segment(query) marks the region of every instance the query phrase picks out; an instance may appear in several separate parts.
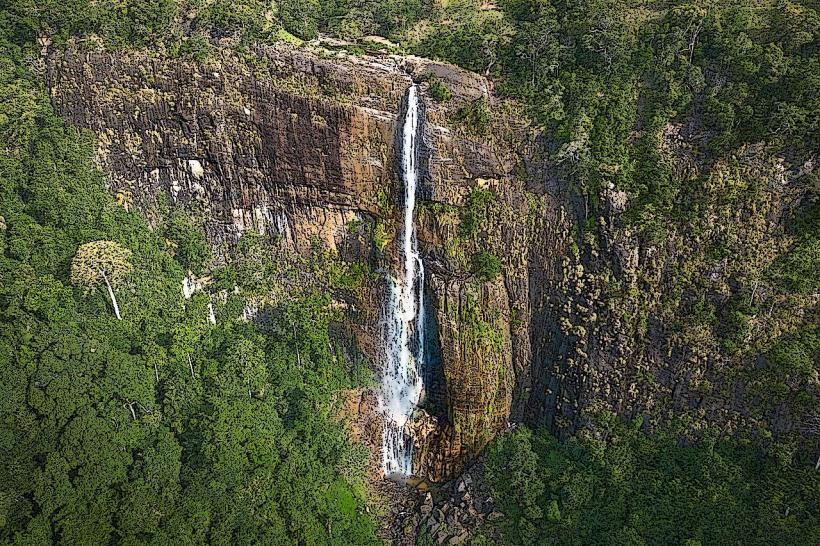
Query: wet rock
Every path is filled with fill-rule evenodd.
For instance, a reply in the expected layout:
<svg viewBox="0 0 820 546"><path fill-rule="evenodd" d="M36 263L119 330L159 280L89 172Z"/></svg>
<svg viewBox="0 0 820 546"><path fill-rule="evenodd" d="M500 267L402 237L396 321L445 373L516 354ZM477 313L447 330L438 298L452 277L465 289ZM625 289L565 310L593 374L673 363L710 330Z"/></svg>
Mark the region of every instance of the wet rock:
<svg viewBox="0 0 820 546"><path fill-rule="evenodd" d="M432 495L428 492L425 496L423 502L419 508L420 513L424 515L431 515L433 508L433 502Z"/></svg>

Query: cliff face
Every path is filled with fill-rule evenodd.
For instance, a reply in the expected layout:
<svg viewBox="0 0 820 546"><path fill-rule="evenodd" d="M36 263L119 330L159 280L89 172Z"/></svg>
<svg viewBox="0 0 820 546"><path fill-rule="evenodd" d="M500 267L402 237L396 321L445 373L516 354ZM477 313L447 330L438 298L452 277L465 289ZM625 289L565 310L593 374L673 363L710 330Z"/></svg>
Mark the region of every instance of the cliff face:
<svg viewBox="0 0 820 546"><path fill-rule="evenodd" d="M650 244L622 219L629 202L627 194L610 187L602 190L600 216L583 219L583 206L575 204L575 223L566 218L559 265L544 253L532 252L531 274L548 280L532 290L532 391L526 406L528 421L543 424L565 436L589 424L590 417L606 412L628 418L641 418L645 429L669 428L688 439L700 438L707 427L722 435L781 435L798 429L805 414L788 401L803 388L816 393L816 379L790 380L791 396L779 397L761 392L752 377L771 365L763 357L741 352L764 340L776 340L816 317L817 295L780 295L764 280L766 272L792 240L782 226L805 198L813 165L789 166L784 159L768 154L762 145L745 147L739 156L717 162L706 171L703 138L680 134L692 128L668 126L661 146L672 169L695 188L698 213L685 227L669 225L662 239ZM734 309L756 307L743 318L743 327L733 324ZM727 187L734 187L731 195L727 200ZM730 349L735 342L744 348Z"/></svg>
<svg viewBox="0 0 820 546"><path fill-rule="evenodd" d="M151 210L160 195L166 195L171 203L200 211L209 239L216 245L234 242L243 232L252 229L287 238L295 247L305 246L316 235L333 248L341 242L345 224L357 213L376 212L376 191L393 183L393 154L395 122L400 98L411 80L392 63L379 64L365 62L342 64L289 50L267 50L244 62L231 55L205 66L135 53L118 55L68 51L49 66L49 83L59 113L98 134L100 164L106 170L110 187L144 210Z"/></svg>
<svg viewBox="0 0 820 546"><path fill-rule="evenodd" d="M705 290L717 308L772 260L788 241L781 220L806 191L795 182L811 165L795 170L755 148L706 177L700 176L699 143L684 127L669 127L663 141L668 161L680 174L703 184L704 212L691 231L670 230L664 239L649 246L621 218L629 198L616 188L601 189L599 216L591 218L557 165L549 164L529 128L515 115L515 105L495 98L486 79L450 66L412 57L366 56L285 46L253 49L243 57L224 48L204 64L137 53L108 53L70 49L49 59L47 81L58 113L98 135L98 160L118 197L153 216L161 197L196 214L215 250L224 257L243 233L254 230L276 238L296 254L306 254L319 241L345 261L366 263L373 270L396 268L402 187L397 167L396 144L403 95L412 81L420 81L425 113L418 237L427 272L426 292L434 322L426 409L414 422L419 440L416 467L434 481L450 477L512 419L547 424L557 433L572 433L603 409L628 417L643 416L647 425L667 424L685 415L732 430L758 426L742 382L723 375L726 359L712 334L694 327L668 328L668 323L689 312L694 292ZM374 364L380 361L379 314L385 286L376 274L346 312L359 346ZM365 440L378 447L373 392L364 392L352 407ZM740 192L732 204L710 199L714 188L732 180L760 180L753 200ZM722 233L730 251L743 260L708 261L703 256L709 233ZM785 301L770 313L798 316L811 306L808 301ZM497 256L501 274L476 274L479 257ZM432 98L442 83L453 95L440 103ZM785 431L793 426L788 412L776 425ZM759 318L757 335L776 322ZM682 433L697 433L695 425L683 425Z"/></svg>
<svg viewBox="0 0 820 546"><path fill-rule="evenodd" d="M422 155L422 197L451 209L463 205L475 183L502 189L514 200L505 183L518 160L506 143L468 137L449 121L454 110L486 95L486 81L472 74L417 58L351 56L282 46L255 50L242 60L229 51L203 65L136 53L115 54L69 50L49 62L47 77L54 104L61 115L98 135L98 161L108 176L108 184L127 206L136 206L152 218L163 198L200 218L212 247L223 256L246 231L253 230L274 237L297 255L307 255L318 242L345 261L369 264L371 270L398 269L397 242L402 192L396 148L402 98L412 82L436 74L455 95L445 108L425 96L427 114ZM428 370L430 413L418 417L417 468L435 480L451 474L505 425L511 407L514 378L509 323L511 300L503 281L474 283L465 265L444 252L454 230L426 205L420 215L420 240L430 272L425 290L433 304L434 321L440 325L434 369ZM380 362L379 315L385 287L378 275L373 275L360 298L347 310L359 345L373 363ZM372 446L379 446L374 393L366 392L357 407L365 422L358 428ZM462 325L465 314L494 336L493 346L488 348L480 330L466 330ZM517 230L505 236L524 249L523 231ZM504 241L498 226L486 226L500 247ZM525 306L526 294L515 294L519 307Z"/></svg>

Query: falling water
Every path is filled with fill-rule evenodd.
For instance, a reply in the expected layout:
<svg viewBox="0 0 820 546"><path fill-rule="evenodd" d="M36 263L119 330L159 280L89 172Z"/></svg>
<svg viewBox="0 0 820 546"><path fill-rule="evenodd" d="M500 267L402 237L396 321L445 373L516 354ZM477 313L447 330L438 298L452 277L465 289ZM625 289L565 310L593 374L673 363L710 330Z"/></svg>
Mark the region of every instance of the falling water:
<svg viewBox="0 0 820 546"><path fill-rule="evenodd" d="M417 156L418 106L417 90L414 84L407 92L407 104L401 139L402 149L402 173L404 185L404 217L401 245L404 269L399 279L388 276L389 295L383 318L383 325L386 338L385 349L385 360L382 379L381 405L385 415L385 426L383 438L383 468L386 475L408 476L412 474L412 455L413 445L408 423L421 397L423 390L420 368L423 358L423 301L424 267L418 252L414 219L414 213L418 175L416 162Z"/></svg>

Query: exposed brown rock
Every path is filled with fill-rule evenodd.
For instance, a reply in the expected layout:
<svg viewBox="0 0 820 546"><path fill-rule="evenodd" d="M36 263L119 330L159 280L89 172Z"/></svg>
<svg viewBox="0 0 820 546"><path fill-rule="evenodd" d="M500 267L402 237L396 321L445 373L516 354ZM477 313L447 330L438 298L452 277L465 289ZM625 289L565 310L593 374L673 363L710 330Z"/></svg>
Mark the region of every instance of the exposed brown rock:
<svg viewBox="0 0 820 546"><path fill-rule="evenodd" d="M317 239L346 258L384 268L397 260L392 247L381 257L363 231L349 229L355 223L372 226L377 218L397 230L397 201L402 192L396 168L395 145L402 98L411 81L436 73L454 92L453 104L446 107L425 100L429 116L426 126L424 156L424 192L434 200L462 205L475 179L491 177L500 186L511 165L499 160L497 145L469 137L450 125L448 111L487 93L485 79L448 65L410 57L356 57L283 45L257 48L244 60L227 48L218 50L218 57L202 65L187 60L162 58L139 52L115 53L69 49L50 58L48 80L54 105L61 115L98 134L98 159L112 190L151 217L161 196L176 206L183 206L200 217L214 249L224 253L247 230L270 234L295 252L308 253ZM453 473L506 422L511 402L512 366L507 313L484 318L498 329L502 345L492 355L458 326L459 314L469 288L462 265L454 264L432 276L428 288L439 305L438 316L443 321L442 352L445 382L444 419L427 418L419 430L420 473L439 480ZM379 359L378 318L384 286L374 281L356 304L356 318L351 321L360 347L376 363ZM353 431L377 451L380 446L375 394L350 393L362 418L352 420ZM479 307L491 304L508 309L506 288L500 281L478 290ZM424 238L442 242L449 237L446 226L442 232L425 229ZM394 210L384 210L378 196L386 194L395 200ZM424 241L424 253L435 254L438 250ZM500 373L484 374L490 367Z"/></svg>
<svg viewBox="0 0 820 546"><path fill-rule="evenodd" d="M516 105L493 96L487 79L442 63L396 55L362 56L283 45L254 48L244 57L226 47L204 64L140 53L111 53L73 48L49 56L47 77L54 105L61 115L98 136L98 161L121 202L154 216L160 196L200 217L215 251L226 253L243 232L255 230L279 239L295 255L307 253L317 239L347 260L395 270L401 186L395 149L403 95L411 81L419 82L426 113L417 233L427 272L427 289L438 327L439 356L425 411L418 413L416 463L420 473L438 481L454 476L511 420L545 425L565 436L586 426L595 412L610 411L624 417L645 416L645 426L663 426L682 416L691 418L682 433L696 436L707 422L727 432L758 429L763 423L749 412L753 402L743 382L722 373L730 361L712 332L686 323L678 330L669 327L700 290L719 311L739 286L752 286L756 277L792 241L782 230L783 220L806 193L806 184L793 182L813 174L814 163L793 167L758 145L706 171L704 132L692 122L669 126L663 134L663 150L676 176L698 186L704 198L703 212L689 231L671 227L661 240L650 242L623 220L630 194L613 184L600 188L592 208L567 169L550 161L549 142L536 141L530 128L516 116ZM377 365L380 356L379 315L385 284L372 278L353 302L343 302L359 348ZM790 330L811 307L810 297L776 301L767 315L752 317L755 336ZM380 444L374 392L355 393L354 431L376 451ZM479 136L453 120L455 111L479 99L488 101L492 119L489 134ZM495 197L482 211L475 231L464 234L460 224L473 187L489 189ZM470 259L483 250L501 259L502 273L496 280L482 281L471 272ZM707 260L705 232L724 241L736 260ZM438 104L427 94L432 74L452 91L452 100ZM764 418L778 433L794 427L786 410ZM379 221L393 238L382 254L373 243L373 229ZM737 184L737 200L728 204L718 198L730 184ZM751 180L760 185L757 199L744 199ZM677 302L663 296L680 292Z"/></svg>

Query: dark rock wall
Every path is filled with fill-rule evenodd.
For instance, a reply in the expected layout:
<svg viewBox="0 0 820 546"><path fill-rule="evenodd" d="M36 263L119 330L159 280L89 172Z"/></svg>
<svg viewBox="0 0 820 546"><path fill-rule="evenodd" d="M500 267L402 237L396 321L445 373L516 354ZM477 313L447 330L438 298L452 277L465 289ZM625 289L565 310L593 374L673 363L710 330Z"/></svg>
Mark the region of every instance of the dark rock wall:
<svg viewBox="0 0 820 546"><path fill-rule="evenodd" d="M439 333L429 410L415 422L420 442L415 461L423 473L436 480L453 475L511 420L546 425L561 435L573 433L595 413L608 410L624 417L645 416L646 426L662 425L681 415L690 418L689 433L708 421L730 431L755 427L741 383L720 373L727 363L712 334L668 327L689 306L692 289L707 289L718 306L731 295L733 278L746 283L788 243L782 229L782 218L806 190L783 163L752 147L737 163L720 166L702 189L707 198L725 178L765 180L763 201L709 202L697 229L726 232L732 250L744 258L717 268L705 261L701 234L671 230L665 240L650 247L620 219L629 199L616 188L601 189L599 214L591 223L570 179L548 161L514 104L493 97L484 78L447 65L413 57L360 57L283 45L254 50L242 57L226 48L204 64L137 53L109 53L71 49L50 58L46 77L57 112L98 135L98 160L113 192L151 217L161 196L199 216L215 249L226 253L244 231L255 230L283 239L295 252L306 251L316 238L347 259L395 269L401 190L395 150L402 98L409 84L435 74L453 93L452 101L437 103L427 95L428 83L421 83L425 112L421 191L417 228L427 272L426 292ZM374 282L358 303L359 312L351 322L361 348L375 363L379 360L378 318L382 283ZM698 150L672 126L664 139L669 157L682 176L698 177ZM454 120L459 108L489 98L492 121L489 133L478 135ZM494 280L482 281L471 273L471 257L485 250L501 259L502 274ZM466 234L461 225L475 186L491 191L495 198L477 210L478 228ZM382 254L366 233L351 234L351 221L373 226L378 220L395 236ZM783 302L777 313L804 313L807 302ZM372 412L372 393L362 396L361 412ZM679 286L686 287L671 304L664 294L675 294ZM384 207L383 195L391 196L394 207ZM742 237L731 226L748 228Z"/></svg>

